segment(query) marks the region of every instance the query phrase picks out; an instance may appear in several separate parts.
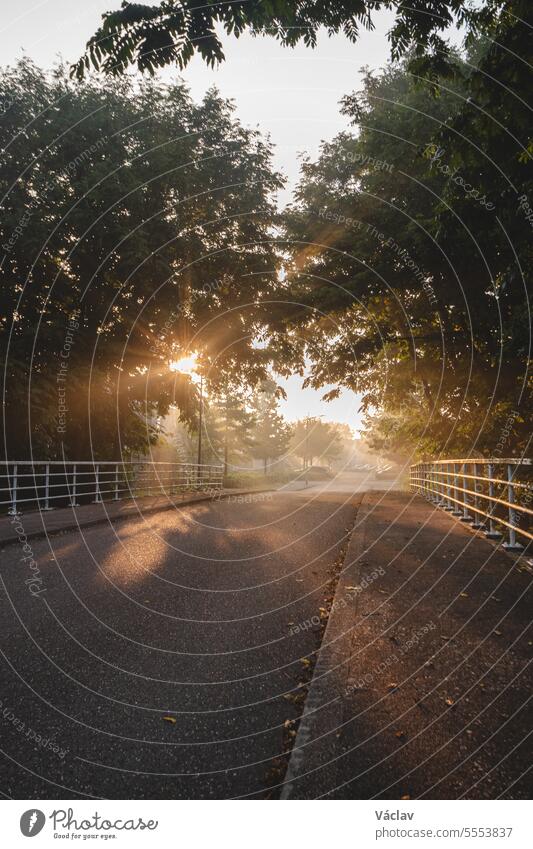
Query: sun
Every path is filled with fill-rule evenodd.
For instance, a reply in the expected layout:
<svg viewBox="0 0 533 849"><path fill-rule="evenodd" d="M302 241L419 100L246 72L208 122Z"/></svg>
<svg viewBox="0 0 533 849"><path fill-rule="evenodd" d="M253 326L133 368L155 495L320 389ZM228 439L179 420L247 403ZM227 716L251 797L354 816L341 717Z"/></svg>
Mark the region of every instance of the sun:
<svg viewBox="0 0 533 849"><path fill-rule="evenodd" d="M188 375L192 375L196 372L198 355L195 352L187 356L184 356L177 360L169 363L169 370Z"/></svg>

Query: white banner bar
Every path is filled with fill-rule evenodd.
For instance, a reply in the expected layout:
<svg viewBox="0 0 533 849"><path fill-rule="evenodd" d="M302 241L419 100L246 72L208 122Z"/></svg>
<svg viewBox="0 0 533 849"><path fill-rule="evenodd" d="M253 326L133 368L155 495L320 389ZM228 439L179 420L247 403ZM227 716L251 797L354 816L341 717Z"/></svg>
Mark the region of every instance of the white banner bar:
<svg viewBox="0 0 533 849"><path fill-rule="evenodd" d="M3 801L1 805L3 846L28 846L29 839L35 837L35 847L59 846L68 841L83 845L190 847L202 849L225 847L233 849L272 849L276 846L368 849L371 845L386 847L510 847L524 849L531 844L530 803L526 801L395 801L379 803L372 801L333 801L328 808L318 801L302 801L291 804L268 801L194 801L169 800L37 801Z"/></svg>

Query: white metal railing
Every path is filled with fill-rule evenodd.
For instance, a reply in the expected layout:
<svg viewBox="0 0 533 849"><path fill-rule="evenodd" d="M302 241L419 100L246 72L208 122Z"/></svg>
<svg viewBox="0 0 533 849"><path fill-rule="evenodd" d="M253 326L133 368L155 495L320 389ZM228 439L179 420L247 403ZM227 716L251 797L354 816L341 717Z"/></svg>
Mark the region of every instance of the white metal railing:
<svg viewBox="0 0 533 849"><path fill-rule="evenodd" d="M509 550L522 552L524 545L516 539L518 535L529 542L533 539L533 460L521 458L500 459L469 458L418 463L410 467L410 488L474 528L482 529L488 538L501 539L505 530L509 539L502 545Z"/></svg>
<svg viewBox="0 0 533 849"><path fill-rule="evenodd" d="M183 491L220 490L223 482L223 466L143 461L0 461L0 511L6 510L11 514L18 514L22 509L48 510L61 506L78 506L82 504L118 501L125 497L133 498L151 495L175 495Z"/></svg>

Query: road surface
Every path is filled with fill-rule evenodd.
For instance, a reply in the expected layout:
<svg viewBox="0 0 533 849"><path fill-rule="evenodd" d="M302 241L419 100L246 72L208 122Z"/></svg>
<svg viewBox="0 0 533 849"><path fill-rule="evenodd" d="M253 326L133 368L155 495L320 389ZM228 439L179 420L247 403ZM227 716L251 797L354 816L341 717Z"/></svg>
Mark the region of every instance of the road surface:
<svg viewBox="0 0 533 849"><path fill-rule="evenodd" d="M2 585L0 638L3 655L1 726L3 746L1 791L8 798L225 798L272 795L278 769L277 760L287 743L287 721L296 717L302 709L291 700L308 676L309 662L320 641L319 617L336 562L355 519L358 498L349 484L344 492L310 490L239 497L90 528L28 543L29 550L13 544L0 553Z"/></svg>

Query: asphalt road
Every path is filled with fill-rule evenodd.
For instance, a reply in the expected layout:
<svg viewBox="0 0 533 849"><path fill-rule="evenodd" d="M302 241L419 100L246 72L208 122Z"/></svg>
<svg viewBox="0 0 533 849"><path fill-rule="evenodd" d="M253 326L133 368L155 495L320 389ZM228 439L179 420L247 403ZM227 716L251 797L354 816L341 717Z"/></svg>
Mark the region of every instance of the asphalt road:
<svg viewBox="0 0 533 849"><path fill-rule="evenodd" d="M322 492L311 489L301 493L277 493L185 507L181 512L166 512L30 542L30 553L13 544L1 552L0 646L4 655L0 713L3 755L1 791L7 798L226 798L268 795L269 771L284 747L285 721L297 716L300 708L286 697L296 693L320 638L316 623L333 567L355 518L358 497L348 492ZM293 631L311 619L315 624Z"/></svg>

